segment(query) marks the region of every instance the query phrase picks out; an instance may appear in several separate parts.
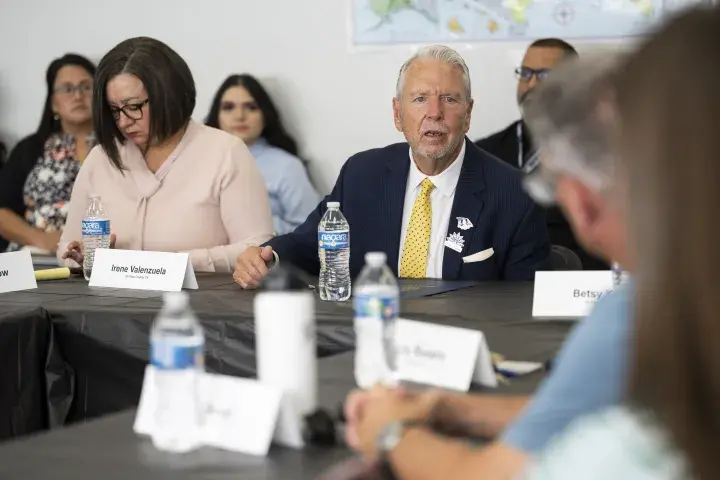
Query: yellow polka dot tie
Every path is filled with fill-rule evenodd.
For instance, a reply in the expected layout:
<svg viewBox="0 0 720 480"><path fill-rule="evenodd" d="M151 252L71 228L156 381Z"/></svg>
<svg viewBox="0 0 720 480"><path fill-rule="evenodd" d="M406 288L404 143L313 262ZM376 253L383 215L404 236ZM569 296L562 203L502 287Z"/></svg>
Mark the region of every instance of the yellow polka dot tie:
<svg viewBox="0 0 720 480"><path fill-rule="evenodd" d="M404 244L400 267L400 278L425 278L428 253L429 249L431 228L431 215L432 211L430 199L430 193L436 186L426 177L421 184L421 190L416 199L413 208Z"/></svg>

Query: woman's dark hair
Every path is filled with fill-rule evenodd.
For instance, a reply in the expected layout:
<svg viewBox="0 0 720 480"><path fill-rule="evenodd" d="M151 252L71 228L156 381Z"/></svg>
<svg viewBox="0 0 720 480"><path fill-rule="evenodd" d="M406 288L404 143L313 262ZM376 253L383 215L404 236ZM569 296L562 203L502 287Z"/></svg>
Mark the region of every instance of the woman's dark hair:
<svg viewBox="0 0 720 480"><path fill-rule="evenodd" d="M90 60L78 54L69 53L52 61L48 67L46 74L47 94L43 112L40 123L36 132L36 136L40 145L44 146L45 141L51 134L59 132L61 129L60 121L55 119L52 107L52 100L55 81L59 71L66 66L77 66L83 68L93 77L96 72L96 67Z"/></svg>
<svg viewBox="0 0 720 480"><path fill-rule="evenodd" d="M98 141L114 165L119 169L123 168L116 141L124 145L126 138L118 127L108 102L106 88L109 81L120 74L129 74L135 76L142 82L147 93L151 115L149 133L151 141L163 142L181 130L188 124L195 106L196 98L196 88L190 69L184 60L167 45L155 39L146 37L137 37L121 42L106 54L99 63L93 94L93 116L94 126Z"/></svg>
<svg viewBox="0 0 720 480"><path fill-rule="evenodd" d="M229 88L240 86L245 88L255 101L263 114L264 126L261 136L271 145L286 151L291 154L297 156L298 152L296 141L288 133L282 124L279 113L268 93L254 77L248 74L230 75L221 85L215 95L205 122L206 125L215 128L219 128L219 117L220 105L222 97Z"/></svg>
<svg viewBox="0 0 720 480"><path fill-rule="evenodd" d="M621 123L622 161L618 166L627 175L629 219L633 252L636 258L635 337L628 393L631 404L653 413L687 461L689 478L700 480L720 479L718 444L720 436L720 317L720 253L717 248L720 226L717 217L717 206L720 202L720 164L717 160L717 128L720 123L720 93L717 88L720 66L720 8L689 10L664 26L629 57L617 79L616 94Z"/></svg>

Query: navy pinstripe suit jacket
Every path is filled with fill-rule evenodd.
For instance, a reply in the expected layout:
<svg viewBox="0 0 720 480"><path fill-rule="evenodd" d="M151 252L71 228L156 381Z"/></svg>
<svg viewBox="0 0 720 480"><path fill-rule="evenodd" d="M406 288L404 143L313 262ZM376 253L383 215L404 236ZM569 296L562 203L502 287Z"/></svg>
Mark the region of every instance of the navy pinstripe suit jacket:
<svg viewBox="0 0 720 480"><path fill-rule="evenodd" d="M458 232L465 238L464 249L459 253L447 247L444 253L442 275L444 280L511 281L533 280L535 271L549 266L550 247L544 214L524 191L521 185L522 173L482 150L466 137L466 152L454 198L447 235ZM397 270L405 192L410 163L408 143L399 143L359 153L347 160L332 191L294 232L274 238L267 242L278 254L281 262L289 262L313 275L319 274L317 226L326 210L326 201L337 201L350 226L350 273L354 279L363 267L365 252L382 251L386 253L389 266L397 276ZM495 254L483 262L463 263L462 258L492 247ZM467 217L474 226L466 231L459 230L456 217Z"/></svg>

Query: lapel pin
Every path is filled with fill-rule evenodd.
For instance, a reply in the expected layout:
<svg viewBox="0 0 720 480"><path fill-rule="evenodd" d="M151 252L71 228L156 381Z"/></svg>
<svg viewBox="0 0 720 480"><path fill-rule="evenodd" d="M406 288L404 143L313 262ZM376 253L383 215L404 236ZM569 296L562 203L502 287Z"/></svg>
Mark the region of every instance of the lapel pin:
<svg viewBox="0 0 720 480"><path fill-rule="evenodd" d="M446 239L444 245L449 248L459 253L463 250L465 241L460 233L451 233Z"/></svg>
<svg viewBox="0 0 720 480"><path fill-rule="evenodd" d="M461 230L467 230L473 227L472 223L468 218L464 217L457 217L458 224L458 228Z"/></svg>

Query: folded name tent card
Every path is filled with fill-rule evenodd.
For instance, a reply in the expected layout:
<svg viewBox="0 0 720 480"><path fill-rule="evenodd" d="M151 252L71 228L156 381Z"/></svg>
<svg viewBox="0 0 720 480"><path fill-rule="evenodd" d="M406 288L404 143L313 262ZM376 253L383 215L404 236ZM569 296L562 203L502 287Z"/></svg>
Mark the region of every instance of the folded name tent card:
<svg viewBox="0 0 720 480"><path fill-rule="evenodd" d="M460 391L468 391L473 381L486 387L497 387L497 381L488 347L482 332L460 328L402 319L397 320L395 337L398 347L398 375L402 380Z"/></svg>
<svg viewBox="0 0 720 480"><path fill-rule="evenodd" d="M37 284L32 259L30 252L21 250L21 251L0 254L0 293L32 289L37 288Z"/></svg>
<svg viewBox="0 0 720 480"><path fill-rule="evenodd" d="M202 445L253 455L263 456L267 454L272 441L278 419L282 394L280 390L253 380L207 373L202 373L199 377L197 389L199 401L203 412L203 423L200 436ZM146 367L142 391L133 429L136 434L151 436L156 430L155 418L158 402L158 394L155 378L156 370L151 364Z"/></svg>
<svg viewBox="0 0 720 480"><path fill-rule="evenodd" d="M597 301L605 295L613 290L613 277L611 271L537 271L535 277L532 316L539 318L578 319L586 316L592 309Z"/></svg>
<svg viewBox="0 0 720 480"><path fill-rule="evenodd" d="M96 249L92 273L89 283L90 287L105 287L160 291L178 291L182 289L197 289L198 285L188 253L159 252L110 249Z"/></svg>

